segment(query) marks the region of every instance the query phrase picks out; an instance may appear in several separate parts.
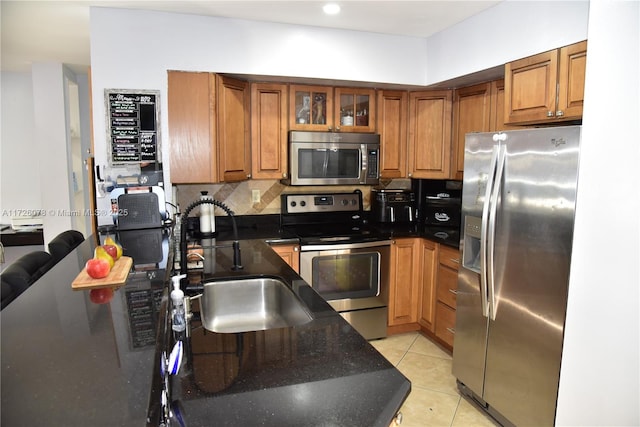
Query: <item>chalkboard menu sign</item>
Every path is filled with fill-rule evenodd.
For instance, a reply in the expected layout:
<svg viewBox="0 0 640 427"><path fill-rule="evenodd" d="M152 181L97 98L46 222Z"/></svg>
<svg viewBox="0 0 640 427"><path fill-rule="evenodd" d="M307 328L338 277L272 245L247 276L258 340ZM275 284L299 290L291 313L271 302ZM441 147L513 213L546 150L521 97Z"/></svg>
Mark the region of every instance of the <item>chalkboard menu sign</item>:
<svg viewBox="0 0 640 427"><path fill-rule="evenodd" d="M105 89L105 98L108 115L108 138L111 164L143 163L150 162L160 162L159 153L159 91L147 90L117 90Z"/></svg>

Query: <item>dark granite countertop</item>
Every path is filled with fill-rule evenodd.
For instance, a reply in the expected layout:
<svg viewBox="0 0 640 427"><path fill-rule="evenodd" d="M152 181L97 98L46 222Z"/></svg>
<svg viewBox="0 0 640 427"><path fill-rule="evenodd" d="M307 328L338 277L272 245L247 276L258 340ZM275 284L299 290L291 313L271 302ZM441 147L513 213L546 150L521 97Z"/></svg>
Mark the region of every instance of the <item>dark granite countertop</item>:
<svg viewBox="0 0 640 427"><path fill-rule="evenodd" d="M133 426L146 425L146 421L156 348L156 322L165 286L165 271L156 264L145 264L142 269L131 272L125 286L118 289L107 304L92 303L89 291L73 291L70 285L93 252L96 241L92 236L64 258L1 312L1 361L2 367L1 386L1 425L6 426L96 426L100 425Z"/></svg>
<svg viewBox="0 0 640 427"><path fill-rule="evenodd" d="M191 337L185 339L185 361L178 375L170 378L170 397L174 416L179 413L188 426L218 425L328 426L388 426L411 389L409 381L381 355L292 270L263 240L241 240L243 271L231 271L232 251L230 247L215 249L214 262L207 265L206 270L191 276L193 283L221 278L255 276L277 277L287 283L308 309L313 319L308 323L293 327L234 334L219 334L205 330L197 320L191 322ZM165 349L170 350L176 339L170 332L166 337Z"/></svg>
<svg viewBox="0 0 640 427"><path fill-rule="evenodd" d="M381 239L408 237L421 237L456 248L459 248L460 232L458 228L432 226L414 223L384 223L368 222L369 226L377 232ZM241 239L266 239L274 242L295 240L295 236L288 235L279 228L279 215L247 215L236 217L238 230ZM228 217L216 217L218 240L232 240L231 225Z"/></svg>
<svg viewBox="0 0 640 427"><path fill-rule="evenodd" d="M99 425L137 426L159 424L161 392L159 354L171 345L173 337L167 322L167 270L161 267L171 261L165 232L160 243L161 260L147 257L144 248L159 241L150 232L132 239L133 256L143 260L129 276L127 281L106 305L92 302L88 291L73 291L70 284L93 253L96 243L90 237L1 312L2 376L1 425L55 425L76 426ZM231 275L261 274L280 277L291 285L312 314L313 321L301 326L240 334L213 334L197 328L189 341L188 350L180 375L170 378L173 415L181 414L189 425L346 425L387 426L410 391L410 382L385 359L273 252L262 239L241 242L244 270ZM207 277L229 276L233 250L229 248L216 249L216 260Z"/></svg>

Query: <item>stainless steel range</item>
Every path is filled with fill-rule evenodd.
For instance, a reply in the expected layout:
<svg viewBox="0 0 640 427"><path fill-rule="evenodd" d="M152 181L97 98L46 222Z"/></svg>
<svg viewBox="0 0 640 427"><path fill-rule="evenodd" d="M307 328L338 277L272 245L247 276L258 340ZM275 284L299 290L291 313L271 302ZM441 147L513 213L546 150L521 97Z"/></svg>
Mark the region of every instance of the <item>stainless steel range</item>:
<svg viewBox="0 0 640 427"><path fill-rule="evenodd" d="M379 238L376 232L363 221L362 193L358 191L351 193L301 193L281 195L281 227L284 232L300 239L300 275L307 282L366 339L382 338L386 336L389 283L389 265L391 240Z"/></svg>

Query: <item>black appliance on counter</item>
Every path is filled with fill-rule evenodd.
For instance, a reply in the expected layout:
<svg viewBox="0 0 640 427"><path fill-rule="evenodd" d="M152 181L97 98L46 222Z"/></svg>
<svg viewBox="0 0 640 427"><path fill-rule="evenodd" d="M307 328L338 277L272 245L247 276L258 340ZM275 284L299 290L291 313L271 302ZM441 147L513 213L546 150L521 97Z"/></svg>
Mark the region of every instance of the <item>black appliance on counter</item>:
<svg viewBox="0 0 640 427"><path fill-rule="evenodd" d="M372 189L371 210L371 220L380 223L410 223L416 221L416 206L415 193L409 189Z"/></svg>
<svg viewBox="0 0 640 427"><path fill-rule="evenodd" d="M391 240L379 237L378 233L365 223L363 214L362 193L358 190L352 193L294 193L281 195L281 229L283 234L300 239L300 276L366 339L382 338L386 336L388 304L390 251Z"/></svg>
<svg viewBox="0 0 640 427"><path fill-rule="evenodd" d="M416 195L416 206L418 223L422 225L424 235L457 247L459 243L461 216L462 181L450 180L440 180L412 179L412 189Z"/></svg>
<svg viewBox="0 0 640 427"><path fill-rule="evenodd" d="M156 186L149 187L120 187L113 190L110 194L113 218L118 230L134 230L158 228L163 227L163 222L167 216L165 205L165 197L163 188Z"/></svg>

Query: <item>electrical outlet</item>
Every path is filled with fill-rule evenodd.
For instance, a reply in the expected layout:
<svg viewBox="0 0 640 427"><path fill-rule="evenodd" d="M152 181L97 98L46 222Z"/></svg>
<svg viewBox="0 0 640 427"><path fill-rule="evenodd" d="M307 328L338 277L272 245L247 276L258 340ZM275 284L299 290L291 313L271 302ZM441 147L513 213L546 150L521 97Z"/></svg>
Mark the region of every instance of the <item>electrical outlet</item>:
<svg viewBox="0 0 640 427"><path fill-rule="evenodd" d="M252 203L260 203L261 199L260 190L258 189L253 189L252 192Z"/></svg>

